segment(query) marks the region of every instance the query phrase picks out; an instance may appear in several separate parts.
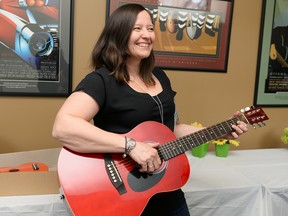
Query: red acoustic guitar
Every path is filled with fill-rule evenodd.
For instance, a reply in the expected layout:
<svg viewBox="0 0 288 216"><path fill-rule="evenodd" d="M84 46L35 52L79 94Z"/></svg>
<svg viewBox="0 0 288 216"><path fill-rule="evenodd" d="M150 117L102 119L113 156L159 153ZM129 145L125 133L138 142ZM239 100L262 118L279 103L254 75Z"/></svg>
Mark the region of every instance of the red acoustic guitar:
<svg viewBox="0 0 288 216"><path fill-rule="evenodd" d="M169 128L160 123L152 121L148 121L140 124L131 131L124 135L142 142L159 142L158 152L163 161L161 168L152 174L138 172L139 168L135 162L128 157L123 159L121 154L81 154L62 148L59 156L58 165L58 169L60 182L65 197L73 213L78 216L97 215L119 215L122 211L126 215L140 215L151 197L157 193L171 191L181 188L187 182L190 172L190 168L185 152L208 141L218 138L227 133L232 132L231 125L236 123L240 120L252 125L256 124L260 126L265 125L264 121L269 119L262 109L253 107L249 110L243 111L241 115L189 135L176 139L174 135Z"/></svg>

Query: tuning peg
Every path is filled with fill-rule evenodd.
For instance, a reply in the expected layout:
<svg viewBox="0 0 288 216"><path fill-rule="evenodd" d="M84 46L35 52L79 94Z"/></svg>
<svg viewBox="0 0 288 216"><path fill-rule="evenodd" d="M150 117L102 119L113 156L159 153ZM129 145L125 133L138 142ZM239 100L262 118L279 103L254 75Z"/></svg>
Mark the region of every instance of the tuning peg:
<svg viewBox="0 0 288 216"><path fill-rule="evenodd" d="M254 106L249 106L251 107L246 107L246 109L244 110L248 111L254 108Z"/></svg>
<svg viewBox="0 0 288 216"><path fill-rule="evenodd" d="M266 123L264 122L259 122L255 123L251 126L255 129L258 127L261 127L266 126Z"/></svg>
<svg viewBox="0 0 288 216"><path fill-rule="evenodd" d="M252 125L254 129L258 129L256 128L261 127L263 126L259 123L255 123Z"/></svg>
<svg viewBox="0 0 288 216"><path fill-rule="evenodd" d="M243 113L250 110L250 107L245 107L247 108L242 108L240 111Z"/></svg>
<svg viewBox="0 0 288 216"><path fill-rule="evenodd" d="M248 111L254 109L254 106L249 106L251 107L247 106L246 108L242 108L240 111L243 113Z"/></svg>

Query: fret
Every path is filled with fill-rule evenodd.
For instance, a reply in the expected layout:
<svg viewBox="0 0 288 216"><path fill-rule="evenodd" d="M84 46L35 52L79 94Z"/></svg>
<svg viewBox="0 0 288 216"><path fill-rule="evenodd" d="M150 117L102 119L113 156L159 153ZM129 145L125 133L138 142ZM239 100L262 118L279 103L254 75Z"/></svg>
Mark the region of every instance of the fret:
<svg viewBox="0 0 288 216"><path fill-rule="evenodd" d="M216 133L218 136L219 137L223 135L224 133L223 134L223 130L222 126L216 127L218 126L212 126L217 129L218 133L216 131ZM214 129L214 131L215 131L215 130Z"/></svg>
<svg viewBox="0 0 288 216"><path fill-rule="evenodd" d="M208 141L213 139L215 138L211 135L215 134L212 132L212 134L210 130L209 132L210 128L206 128L208 129L204 129L206 134L208 135L206 135L207 139L209 134L210 137ZM210 140L210 138L211 138L211 139Z"/></svg>
<svg viewBox="0 0 288 216"><path fill-rule="evenodd" d="M227 133L231 131L231 125L227 122L229 121L226 121L222 123L223 125L223 127L225 131L225 133ZM225 123L225 124L224 125L224 123Z"/></svg>
<svg viewBox="0 0 288 216"><path fill-rule="evenodd" d="M168 143L159 147L163 147L162 148L157 150L163 150L160 152L163 152L163 158L164 160L168 160L168 159L172 158L170 154Z"/></svg>
<svg viewBox="0 0 288 216"><path fill-rule="evenodd" d="M203 140L201 139L202 138L196 135L198 134L194 135L193 136L195 140L196 142L197 140L197 145L195 146L198 146L202 144L203 144Z"/></svg>
<svg viewBox="0 0 288 216"><path fill-rule="evenodd" d="M190 141L188 137L183 137L183 138L178 140L179 144L177 146L180 154L186 151L190 148L192 147L188 144L190 144ZM177 143L175 140L174 143L175 141L177 145ZM186 138L186 142L185 140Z"/></svg>
<svg viewBox="0 0 288 216"><path fill-rule="evenodd" d="M192 139L194 138L190 135L192 134L189 135L185 137L187 137L187 141L186 145L185 149L186 147L186 151L193 148L193 147L197 146L195 143L195 139Z"/></svg>
<svg viewBox="0 0 288 216"><path fill-rule="evenodd" d="M207 128L207 130L211 138L214 139L215 137L215 133L213 129L214 128Z"/></svg>
<svg viewBox="0 0 288 216"><path fill-rule="evenodd" d="M220 123L215 126L219 129L220 134L219 138L220 137L225 134L228 133L227 127L230 128L230 126L227 122L227 121Z"/></svg>
<svg viewBox="0 0 288 216"><path fill-rule="evenodd" d="M218 127L214 125L214 126L211 127L212 131L213 129L214 135L214 139L221 136L222 134L218 128Z"/></svg>
<svg viewBox="0 0 288 216"><path fill-rule="evenodd" d="M190 136L186 136L185 138L185 136L181 138L180 137L179 142L181 142L182 151L184 152L188 150L190 148L192 148L191 143L192 141L193 143L193 141Z"/></svg>
<svg viewBox="0 0 288 216"><path fill-rule="evenodd" d="M182 145L181 144L181 143L174 142L174 147L176 155L176 156L180 154L181 153L183 153L181 149L180 149Z"/></svg>
<svg viewBox="0 0 288 216"><path fill-rule="evenodd" d="M160 145L157 150L158 152L158 154L161 160L167 160L166 154L165 153L163 149L164 145Z"/></svg>
<svg viewBox="0 0 288 216"><path fill-rule="evenodd" d="M217 127L216 127L219 131L219 132L221 135L225 134L225 130L222 124L217 124L221 126Z"/></svg>
<svg viewBox="0 0 288 216"><path fill-rule="evenodd" d="M176 144L178 143L172 142L173 149L172 147L173 151L173 156L175 156L179 155L178 147L180 147ZM182 152L181 151L181 153L182 153Z"/></svg>
<svg viewBox="0 0 288 216"><path fill-rule="evenodd" d="M176 156L181 154L190 149L201 145L207 142L220 137L227 133L229 133L233 131L232 125L237 123L240 117L236 117L220 123L219 123L215 125L198 131L192 134L190 134L164 144L159 147L158 150L163 157L164 160L168 160Z"/></svg>
<svg viewBox="0 0 288 216"><path fill-rule="evenodd" d="M240 116L236 116L238 117L234 117L234 118L230 120L234 123L232 124L237 124L237 120L238 122L240 120Z"/></svg>
<svg viewBox="0 0 288 216"><path fill-rule="evenodd" d="M183 146L183 145L180 141L180 139L178 143L176 141L175 144L177 151L177 153L178 155L183 153L183 148L182 150Z"/></svg>
<svg viewBox="0 0 288 216"><path fill-rule="evenodd" d="M185 147L183 144L183 148L184 146L186 150L186 147L188 150L190 146L192 148L194 145L193 140L191 136L192 135L188 135L183 137L182 136L183 141L185 145Z"/></svg>
<svg viewBox="0 0 288 216"><path fill-rule="evenodd" d="M188 150L190 148L192 148L189 142L188 143L188 147L186 142L184 146L182 143L181 148L182 146L182 151L184 152Z"/></svg>
<svg viewBox="0 0 288 216"><path fill-rule="evenodd" d="M176 156L177 156L177 152L175 152L175 148L176 149L174 144L173 141L171 141L163 145L158 148L158 151L163 152L163 156L164 158L162 159L167 160ZM163 148L160 147L164 146L163 147Z"/></svg>
<svg viewBox="0 0 288 216"><path fill-rule="evenodd" d="M208 140L207 139L204 133L203 134L203 130L201 130L197 132L196 133L195 135L199 134L200 139L201 137L202 143L204 143ZM205 141L205 139L206 139L206 140Z"/></svg>
<svg viewBox="0 0 288 216"><path fill-rule="evenodd" d="M220 137L224 135L233 131L232 125L237 125L237 121L243 121L249 124L254 124L258 122L255 116L258 113L255 111L251 111L249 112L245 112L238 116L222 122L210 127L203 129L191 134L184 136L173 141L168 142L158 147L158 152L161 158L166 161L178 155L183 153L188 150L201 145L207 142ZM261 109L256 109L261 111L261 121L269 119Z"/></svg>
<svg viewBox="0 0 288 216"><path fill-rule="evenodd" d="M171 153L171 149L170 151L171 147L171 142L170 142L166 144L166 151L167 155L169 158L173 158L173 155Z"/></svg>
<svg viewBox="0 0 288 216"><path fill-rule="evenodd" d="M169 148L168 149L169 145L163 145L163 150L165 154L166 158L170 158L170 154L169 156L170 153Z"/></svg>
<svg viewBox="0 0 288 216"><path fill-rule="evenodd" d="M171 152L173 156L174 157L178 155L177 152L178 147L175 142L171 142L171 146L172 150L171 148L172 151Z"/></svg>

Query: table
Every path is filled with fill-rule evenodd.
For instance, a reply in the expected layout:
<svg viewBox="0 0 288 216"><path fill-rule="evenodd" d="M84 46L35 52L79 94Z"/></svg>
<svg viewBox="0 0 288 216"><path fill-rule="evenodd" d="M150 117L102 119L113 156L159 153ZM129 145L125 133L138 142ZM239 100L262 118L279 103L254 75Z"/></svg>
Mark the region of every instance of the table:
<svg viewBox="0 0 288 216"><path fill-rule="evenodd" d="M257 150L236 150L230 151L227 158L220 158L215 156L214 152L210 152L203 158L197 158L192 156L191 152L186 152L191 168L190 177L186 185L183 187L189 208L191 216L217 216L221 215L226 216L288 216L288 149L259 149ZM45 195L0 197L0 215L11 216L21 215L22 216L69 216L69 212L59 194L49 194Z"/></svg>
<svg viewBox="0 0 288 216"><path fill-rule="evenodd" d="M69 211L63 201L60 197L60 194L47 194L48 195L13 196L4 196L0 197L0 215L7 216L70 216Z"/></svg>
<svg viewBox="0 0 288 216"><path fill-rule="evenodd" d="M197 158L192 156L190 152L186 152L189 160L191 168L190 178L186 185L183 187L190 211L191 216L217 216L221 215L246 216L287 216L288 208L288 149L260 149L258 150L238 150L230 151L227 158L220 158L215 156L214 152L210 152L203 158Z"/></svg>

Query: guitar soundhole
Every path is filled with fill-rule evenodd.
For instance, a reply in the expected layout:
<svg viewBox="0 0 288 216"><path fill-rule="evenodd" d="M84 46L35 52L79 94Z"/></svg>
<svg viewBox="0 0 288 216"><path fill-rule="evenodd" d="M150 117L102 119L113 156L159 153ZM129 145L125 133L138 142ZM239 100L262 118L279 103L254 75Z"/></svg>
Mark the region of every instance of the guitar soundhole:
<svg viewBox="0 0 288 216"><path fill-rule="evenodd" d="M156 172L152 173L144 173L139 171L139 168L136 168L130 171L128 175L128 179L127 180L130 188L136 192L142 192L147 190L151 188L157 184L162 179L165 174L166 168L165 164L164 167Z"/></svg>

